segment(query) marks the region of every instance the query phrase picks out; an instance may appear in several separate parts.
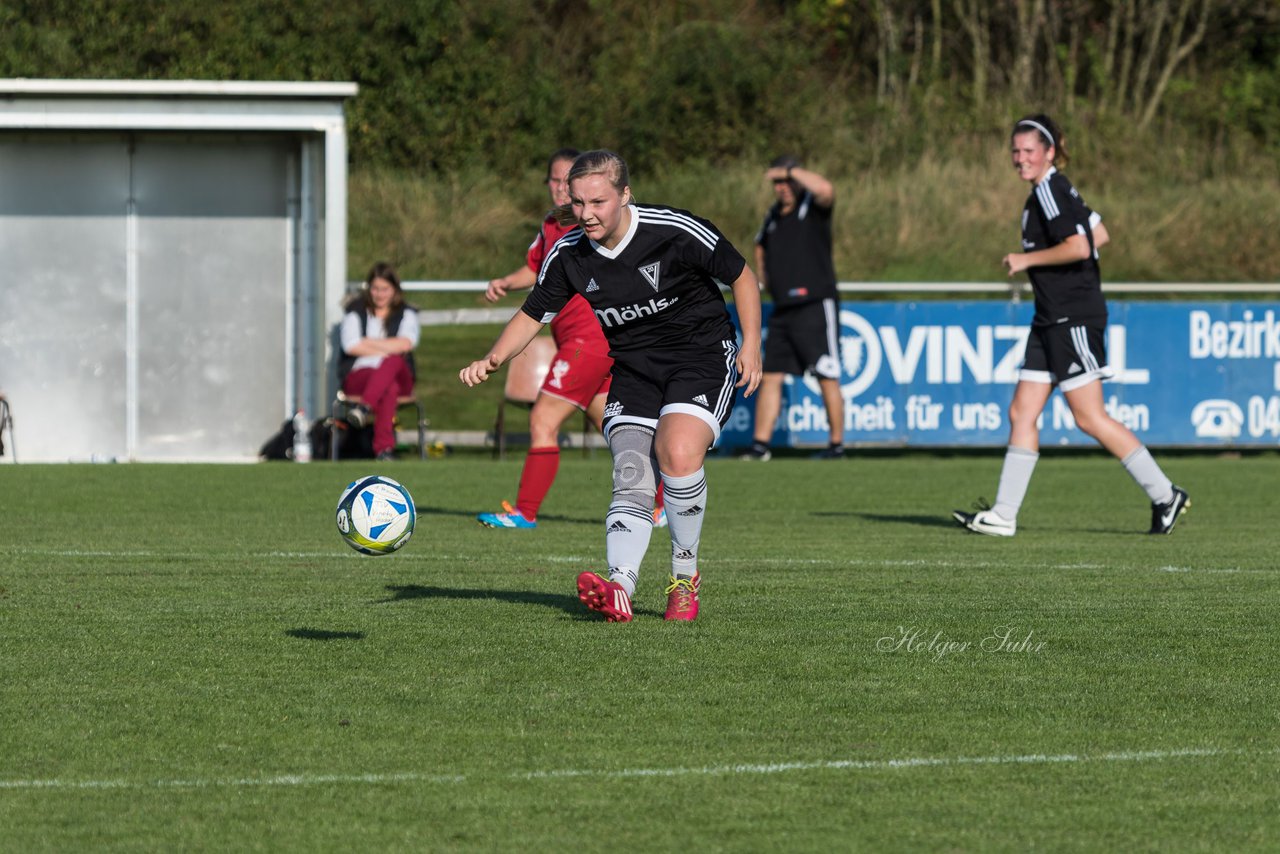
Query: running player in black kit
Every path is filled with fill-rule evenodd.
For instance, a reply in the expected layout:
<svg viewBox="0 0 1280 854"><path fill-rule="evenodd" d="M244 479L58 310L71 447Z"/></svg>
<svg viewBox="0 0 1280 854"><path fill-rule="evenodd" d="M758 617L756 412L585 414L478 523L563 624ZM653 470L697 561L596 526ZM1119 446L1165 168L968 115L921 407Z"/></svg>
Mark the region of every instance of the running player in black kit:
<svg viewBox="0 0 1280 854"><path fill-rule="evenodd" d="M576 292L587 300L601 324L615 364L603 425L614 461L613 496L605 521L608 579L587 571L578 576L579 598L611 621L630 622L638 572L653 530L652 510L659 476L664 486L673 553L665 619L693 621L699 608L698 546L708 498L703 462L732 411L737 387L752 395L761 380L759 288L756 278L744 259L712 223L681 210L634 202L625 161L610 151L590 151L578 157L569 172L570 215L580 225L559 240L545 260L534 289L487 354L460 371L462 382L475 386L522 350ZM741 349L719 288L720 281L731 285L742 331Z"/></svg>
<svg viewBox="0 0 1280 854"><path fill-rule="evenodd" d="M1067 155L1060 130L1047 115L1036 115L1017 121L1011 135L1012 162L1020 177L1033 185L1022 215L1022 252L1006 255L1002 261L1010 276L1026 270L1035 294L1035 311L1022 367L1009 412L1011 432L994 506L971 513L955 510L952 518L973 532L998 536L1014 536L1016 519L1039 455L1039 431L1036 423L1055 385L1061 389L1078 427L1118 458L1152 502L1151 534L1169 534L1190 503L1186 492L1171 483L1135 434L1106 413L1100 381L1113 375L1107 364L1104 341L1107 310L1101 287L1091 212L1055 162L1066 163Z"/></svg>

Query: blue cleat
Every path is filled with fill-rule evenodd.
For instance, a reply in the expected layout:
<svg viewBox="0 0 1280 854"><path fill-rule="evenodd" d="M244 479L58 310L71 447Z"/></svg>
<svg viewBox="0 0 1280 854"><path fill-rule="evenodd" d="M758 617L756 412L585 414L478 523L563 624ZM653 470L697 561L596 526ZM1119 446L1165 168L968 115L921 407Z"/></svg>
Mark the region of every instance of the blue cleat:
<svg viewBox="0 0 1280 854"><path fill-rule="evenodd" d="M482 513L477 515L478 523L491 528L505 528L532 529L537 527L536 521L527 519L517 510L513 509L507 512L495 513Z"/></svg>

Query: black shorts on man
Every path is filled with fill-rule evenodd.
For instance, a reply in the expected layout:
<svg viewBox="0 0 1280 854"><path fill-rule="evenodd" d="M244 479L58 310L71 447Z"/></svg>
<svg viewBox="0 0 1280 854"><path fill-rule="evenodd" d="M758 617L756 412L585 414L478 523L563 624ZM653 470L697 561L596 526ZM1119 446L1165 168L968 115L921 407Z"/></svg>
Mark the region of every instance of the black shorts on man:
<svg viewBox="0 0 1280 854"><path fill-rule="evenodd" d="M1055 384L1065 393L1095 380L1110 379L1114 372L1108 367L1105 344L1105 326L1094 324L1060 325L1050 326L1032 326L1027 340L1025 358L1018 377L1022 381Z"/></svg>
<svg viewBox="0 0 1280 854"><path fill-rule="evenodd" d="M767 373L802 374L809 370L822 379L840 379L841 373L839 354L839 323L836 299L825 299L793 306L775 307L768 321L763 370Z"/></svg>

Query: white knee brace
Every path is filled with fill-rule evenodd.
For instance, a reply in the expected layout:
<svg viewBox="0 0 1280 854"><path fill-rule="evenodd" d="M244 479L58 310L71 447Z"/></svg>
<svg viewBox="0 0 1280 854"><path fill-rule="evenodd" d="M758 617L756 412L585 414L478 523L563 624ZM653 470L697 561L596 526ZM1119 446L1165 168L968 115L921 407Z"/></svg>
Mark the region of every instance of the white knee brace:
<svg viewBox="0 0 1280 854"><path fill-rule="evenodd" d="M657 468L653 450L654 433L651 429L639 425L625 424L613 428L609 435L609 444L613 458L613 490L614 502L632 504L650 513L655 505L657 485Z"/></svg>

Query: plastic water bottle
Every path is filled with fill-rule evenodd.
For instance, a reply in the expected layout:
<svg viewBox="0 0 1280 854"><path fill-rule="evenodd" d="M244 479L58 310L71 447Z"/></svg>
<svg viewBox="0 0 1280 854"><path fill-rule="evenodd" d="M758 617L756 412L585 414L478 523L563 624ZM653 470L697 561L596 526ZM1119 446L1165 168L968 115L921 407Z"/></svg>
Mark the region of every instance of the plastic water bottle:
<svg viewBox="0 0 1280 854"><path fill-rule="evenodd" d="M294 433L293 448L293 458L294 462L306 463L312 461L312 448L306 415L304 411L300 410L295 413L293 420Z"/></svg>

